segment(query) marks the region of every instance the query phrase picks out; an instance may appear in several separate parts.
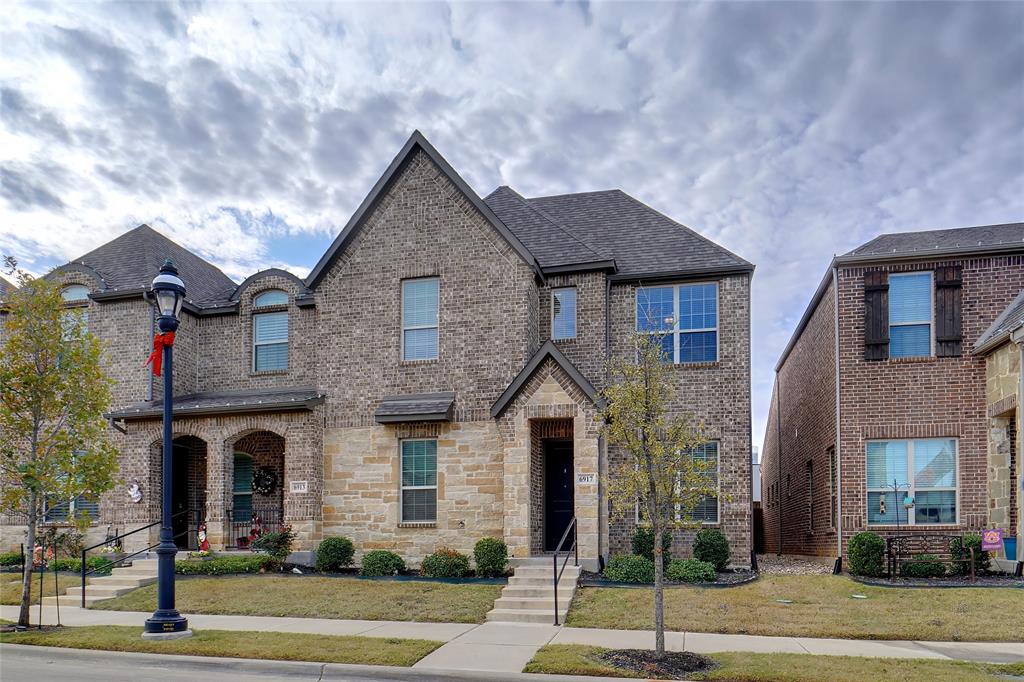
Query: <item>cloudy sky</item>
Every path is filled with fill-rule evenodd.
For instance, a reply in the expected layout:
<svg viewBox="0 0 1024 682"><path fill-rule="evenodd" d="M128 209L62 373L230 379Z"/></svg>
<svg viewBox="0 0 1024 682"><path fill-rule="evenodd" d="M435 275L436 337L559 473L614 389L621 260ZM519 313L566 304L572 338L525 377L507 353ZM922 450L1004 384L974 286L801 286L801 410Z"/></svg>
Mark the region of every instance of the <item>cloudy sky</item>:
<svg viewBox="0 0 1024 682"><path fill-rule="evenodd" d="M482 196L504 183L529 196L619 187L758 264L754 285L754 443L762 439L774 365L831 257L883 232L1006 222L1024 217L1024 3L972 3L452 4L185 4L5 3L0 31L0 248L38 274L146 221L217 264L236 280L270 265L306 275L412 130L419 127Z"/></svg>

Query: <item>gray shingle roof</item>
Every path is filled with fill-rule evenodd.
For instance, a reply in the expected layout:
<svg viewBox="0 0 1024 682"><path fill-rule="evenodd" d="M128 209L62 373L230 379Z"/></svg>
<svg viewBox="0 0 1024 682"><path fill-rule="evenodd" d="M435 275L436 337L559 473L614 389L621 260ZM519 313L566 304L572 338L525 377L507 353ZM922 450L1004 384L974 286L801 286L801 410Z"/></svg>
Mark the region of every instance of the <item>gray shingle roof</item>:
<svg viewBox="0 0 1024 682"><path fill-rule="evenodd" d="M839 261L874 256L891 256L896 257L921 255L926 256L930 253L945 253L951 251L983 251L995 248L1024 248L1024 222L912 232L883 234L839 257Z"/></svg>
<svg viewBox="0 0 1024 682"><path fill-rule="evenodd" d="M245 413L274 411L308 410L323 401L323 396L317 389L309 387L298 388L270 388L266 389L204 392L174 397L173 410L175 416L211 414ZM113 410L105 416L115 419L137 419L158 417L162 415L163 401L140 402Z"/></svg>
<svg viewBox="0 0 1024 682"><path fill-rule="evenodd" d="M101 290L106 293L139 291L148 288L167 256L172 258L187 289L187 299L194 304L201 307L228 303L231 295L237 285L218 268L144 224L126 233L61 267L83 266L95 272L102 280Z"/></svg>
<svg viewBox="0 0 1024 682"><path fill-rule="evenodd" d="M5 277L0 276L0 301L3 301L6 296L11 293L16 289L15 285L4 278Z"/></svg>
<svg viewBox="0 0 1024 682"><path fill-rule="evenodd" d="M973 353L982 353L999 345L1009 337L1012 331L1024 323L1024 290L1022 290L984 333L978 339L974 345Z"/></svg>
<svg viewBox="0 0 1024 682"><path fill-rule="evenodd" d="M526 203L547 218L547 222L531 218L522 210L510 210L508 193L500 188L485 200L513 232L533 249L532 242L558 244L558 257L565 258L572 242L565 234L589 248L578 257L579 264L593 259L593 253L615 261L618 276L637 276L670 273L727 270L752 270L753 266L747 261L618 189L524 199Z"/></svg>
<svg viewBox="0 0 1024 682"><path fill-rule="evenodd" d="M440 392L427 394L413 394L385 397L379 404L374 416L377 423L390 423L414 421L451 421L455 397L455 392Z"/></svg>

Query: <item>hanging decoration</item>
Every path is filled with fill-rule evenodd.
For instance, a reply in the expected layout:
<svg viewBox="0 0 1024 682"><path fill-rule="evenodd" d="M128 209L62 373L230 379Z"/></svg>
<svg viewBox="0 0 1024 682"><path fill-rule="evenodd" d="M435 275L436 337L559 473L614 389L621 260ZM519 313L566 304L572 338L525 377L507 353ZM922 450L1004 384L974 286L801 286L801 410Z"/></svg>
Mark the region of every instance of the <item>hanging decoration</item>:
<svg viewBox="0 0 1024 682"><path fill-rule="evenodd" d="M261 495L270 495L275 491L278 485L278 478L274 469L269 466L262 466L254 472L252 481L253 491Z"/></svg>
<svg viewBox="0 0 1024 682"><path fill-rule="evenodd" d="M134 503L139 503L142 499L143 496L141 487L138 481L134 481L128 485L128 493L130 500Z"/></svg>
<svg viewBox="0 0 1024 682"><path fill-rule="evenodd" d="M210 549L210 545L207 538L207 526L204 522L198 526L197 536L199 547L199 551L204 552L208 552Z"/></svg>

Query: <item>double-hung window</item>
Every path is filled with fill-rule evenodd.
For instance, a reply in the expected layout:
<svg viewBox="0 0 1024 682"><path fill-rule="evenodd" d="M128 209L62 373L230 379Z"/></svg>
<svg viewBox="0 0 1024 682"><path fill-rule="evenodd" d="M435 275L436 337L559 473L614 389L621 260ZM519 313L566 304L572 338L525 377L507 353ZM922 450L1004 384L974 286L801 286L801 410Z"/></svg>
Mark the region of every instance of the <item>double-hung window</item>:
<svg viewBox="0 0 1024 682"><path fill-rule="evenodd" d="M253 368L255 372L270 371L282 371L288 369L288 334L289 320L287 310L276 310L281 306L287 306L288 297L286 292L279 290L271 290L259 294L254 301L253 330ZM261 313L261 309L272 309Z"/></svg>
<svg viewBox="0 0 1024 682"><path fill-rule="evenodd" d="M932 355L933 285L932 272L918 273L894 274L889 275L889 322L890 342L889 355L894 358L905 357L920 357Z"/></svg>
<svg viewBox="0 0 1024 682"><path fill-rule="evenodd" d="M71 500L61 499L50 496L44 499L44 508L43 517L45 523L63 523L73 519L88 517L93 523L97 519L99 512L99 505L97 501L88 499L86 495L81 495Z"/></svg>
<svg viewBox="0 0 1024 682"><path fill-rule="evenodd" d="M638 288L636 295L636 327L638 331L661 336L662 348L666 359L678 364L713 362L718 360L718 283L702 283Z"/></svg>
<svg viewBox="0 0 1024 682"><path fill-rule="evenodd" d="M428 360L438 359L439 278L420 278L402 281L402 359L407 361Z"/></svg>
<svg viewBox="0 0 1024 682"><path fill-rule="evenodd" d="M958 455L956 439L917 439L910 440L871 441L867 442L867 470L868 524L873 525L895 525L898 517L900 525L957 524L957 508ZM913 501L912 513L903 503L907 496Z"/></svg>
<svg viewBox="0 0 1024 682"><path fill-rule="evenodd" d="M576 308L577 292L574 287L552 289L552 314L551 323L553 340L567 340L576 338Z"/></svg>
<svg viewBox="0 0 1024 682"><path fill-rule="evenodd" d="M437 493L437 441L432 439L409 439L401 441L401 521L409 523L431 523L436 521Z"/></svg>
<svg viewBox="0 0 1024 682"><path fill-rule="evenodd" d="M694 460L708 462L707 476L711 478L715 487L719 486L719 443L715 441L709 441L691 450L689 454ZM719 523L719 502L718 495L709 495L703 497L694 509L692 515L692 520L706 523Z"/></svg>

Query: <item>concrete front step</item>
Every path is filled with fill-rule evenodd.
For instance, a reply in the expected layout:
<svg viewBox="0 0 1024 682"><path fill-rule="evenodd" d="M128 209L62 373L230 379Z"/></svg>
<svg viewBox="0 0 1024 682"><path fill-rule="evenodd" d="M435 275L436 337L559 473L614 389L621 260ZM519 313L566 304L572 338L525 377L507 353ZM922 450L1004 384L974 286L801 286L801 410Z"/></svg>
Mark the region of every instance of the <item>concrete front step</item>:
<svg viewBox="0 0 1024 682"><path fill-rule="evenodd" d="M553 614L554 608L554 601L553 596L546 598L519 598L507 597L503 595L495 601L494 608L498 610L514 609L515 610L550 610ZM560 612L567 611L571 603L571 599L564 599L560 597L558 603Z"/></svg>
<svg viewBox="0 0 1024 682"><path fill-rule="evenodd" d="M551 588L553 584L553 576L547 576L547 578L535 577L522 577L514 575L508 579L508 585L512 586L529 587L546 587ZM574 576L562 576L558 584L560 590L565 586L571 588L577 584L578 577Z"/></svg>
<svg viewBox="0 0 1024 682"><path fill-rule="evenodd" d="M519 598L553 598L554 592L551 585L543 586L510 586L503 588L502 597ZM574 594L575 584L564 583L559 585L558 593L560 598L564 597L568 598Z"/></svg>
<svg viewBox="0 0 1024 682"><path fill-rule="evenodd" d="M499 609L495 609L487 613L487 620L493 622L510 622L533 623L553 624L554 620L554 609L541 610ZM559 613L559 621L564 623L564 621L568 610Z"/></svg>
<svg viewBox="0 0 1024 682"><path fill-rule="evenodd" d="M515 568L514 575L525 577L546 576L550 580L553 576L553 567L549 564L545 565L526 565ZM570 564L563 568L559 565L559 569L563 576L578 576L581 571L581 567Z"/></svg>
<svg viewBox="0 0 1024 682"><path fill-rule="evenodd" d="M127 587L121 586L86 585L85 592L87 597L92 596L107 598L116 597L136 589L133 585ZM77 586L68 588L66 595L70 597L76 597L80 598L82 593L82 586Z"/></svg>
<svg viewBox="0 0 1024 682"><path fill-rule="evenodd" d="M157 582L157 576L141 577L137 578L121 576L104 576L97 578L92 578L88 579L87 590L89 586L122 587L133 589Z"/></svg>

